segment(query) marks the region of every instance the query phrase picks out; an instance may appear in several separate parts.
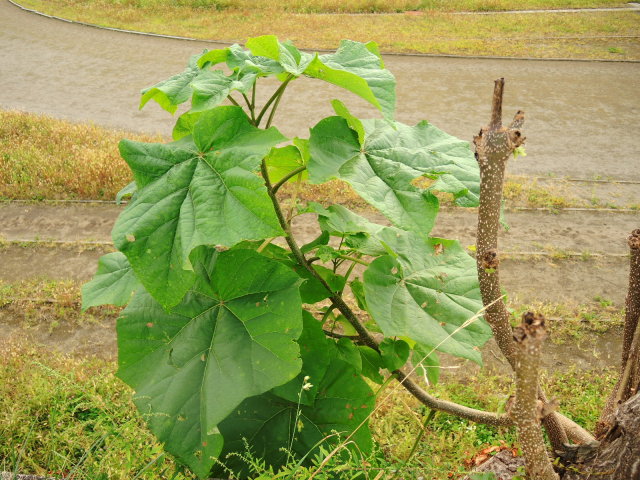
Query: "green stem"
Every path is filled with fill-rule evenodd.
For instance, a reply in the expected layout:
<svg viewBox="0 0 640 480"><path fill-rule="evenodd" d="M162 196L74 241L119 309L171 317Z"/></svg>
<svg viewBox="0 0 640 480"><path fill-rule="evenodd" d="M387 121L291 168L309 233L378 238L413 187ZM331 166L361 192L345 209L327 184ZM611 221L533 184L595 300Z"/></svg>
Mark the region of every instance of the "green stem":
<svg viewBox="0 0 640 480"><path fill-rule="evenodd" d="M267 121L266 126L267 129L271 126L274 116L285 90L285 88L283 88L280 93L275 100ZM284 85L288 84L289 80L289 79L285 81Z"/></svg>
<svg viewBox="0 0 640 480"><path fill-rule="evenodd" d="M256 83L258 83L254 81L252 88L251 101L251 109L254 110L255 110L255 105L256 105L255 101L256 97Z"/></svg>
<svg viewBox="0 0 640 480"><path fill-rule="evenodd" d="M357 263L355 262L353 262L349 267L346 273L345 274L345 288L348 283L350 277ZM343 291L344 293L344 287L343 290L339 292L342 296Z"/></svg>
<svg viewBox="0 0 640 480"><path fill-rule="evenodd" d="M288 84L294 77L290 74L287 78L279 87L269 99L260 112L256 120L256 126L258 126L269 108L274 101L279 101L279 99L282 95ZM272 120L274 111L273 109L269 118Z"/></svg>
<svg viewBox="0 0 640 480"><path fill-rule="evenodd" d="M325 313L324 313L320 323L322 324L323 326L329 316L331 314L335 307L336 306L332 303L327 309Z"/></svg>
<svg viewBox="0 0 640 480"><path fill-rule="evenodd" d="M272 237L264 240L257 250L257 253L261 253L276 237Z"/></svg>
<svg viewBox="0 0 640 480"><path fill-rule="evenodd" d="M360 259L360 258L353 257L345 255L341 255L338 257L349 261L354 262L354 264L360 264L365 266L369 266L371 264L370 263Z"/></svg>
<svg viewBox="0 0 640 480"><path fill-rule="evenodd" d="M274 194L289 180L295 176L303 172L308 167L304 166L302 166L297 168L289 173L279 181L272 186Z"/></svg>
<svg viewBox="0 0 640 480"><path fill-rule="evenodd" d="M242 93L242 95L248 108L251 120L255 127L255 121L254 108L252 104L249 100L246 94Z"/></svg>
<svg viewBox="0 0 640 480"><path fill-rule="evenodd" d="M374 395L375 398L378 399L379 395L386 389L391 382L395 379L394 375L389 375L384 382L377 390Z"/></svg>
<svg viewBox="0 0 640 480"><path fill-rule="evenodd" d="M301 251L292 234L290 225L285 218L276 195L273 191L273 187L270 180L265 160L263 159L261 168L263 178L267 187L267 191L272 203L277 217L281 226L285 233L285 239L291 251L298 263L302 266L328 290L331 294L329 298L337 308L345 317L354 328L365 344L378 352L379 348L375 340L361 323L355 314L338 293L334 291L322 276L310 265Z"/></svg>
<svg viewBox="0 0 640 480"><path fill-rule="evenodd" d="M227 98L233 105L240 107L239 103L230 95L228 95Z"/></svg>

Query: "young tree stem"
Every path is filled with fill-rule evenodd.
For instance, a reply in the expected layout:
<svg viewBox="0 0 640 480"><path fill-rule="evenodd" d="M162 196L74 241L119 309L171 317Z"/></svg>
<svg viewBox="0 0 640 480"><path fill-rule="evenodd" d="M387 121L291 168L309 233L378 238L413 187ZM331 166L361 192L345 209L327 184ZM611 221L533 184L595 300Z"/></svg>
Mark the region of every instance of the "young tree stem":
<svg viewBox="0 0 640 480"><path fill-rule="evenodd" d="M337 308L345 317L357 332L359 340L365 345L379 352L379 344L370 332L365 328L351 309L344 301L342 297L338 292L334 292L325 280L318 273L307 260L301 251L292 233L290 224L285 217L270 180L265 160L262 160L261 172L264 180L277 217L281 226L285 233L285 240L298 263L302 266L330 292L330 299L333 307ZM431 396L399 369L393 372L401 385L426 406L479 423L494 425L511 425L513 421L506 415L501 415L490 412L486 412L467 407L451 402L440 400Z"/></svg>
<svg viewBox="0 0 640 480"><path fill-rule="evenodd" d="M619 378L608 398L595 430L596 438L602 438L615 423L615 413L619 405L623 403L635 393L639 387L638 382L638 376L640 376L640 328L638 328L640 317L640 229L636 229L630 235L628 241L630 252L630 264L628 290L625 305L625 321L623 335L622 354Z"/></svg>
<svg viewBox="0 0 640 480"><path fill-rule="evenodd" d="M495 81L490 122L487 127L483 127L474 140L481 179L478 219L476 254L477 268L483 304L488 307L485 312L485 318L492 328L497 343L501 351L514 370L515 368L515 346L512 336L512 330L509 320L509 313L503 300L499 273L498 234L500 227L500 211L502 204L504 179L507 161L515 149L523 144L525 139L520 130L524 123L524 112L518 111L509 127L502 127L502 105L504 89L504 78ZM555 412L545 418L545 424L554 448L560 448L568 440L563 427ZM545 401L544 394L540 391L541 398Z"/></svg>
<svg viewBox="0 0 640 480"><path fill-rule="evenodd" d="M528 312L524 315L522 325L514 332L516 351L516 390L515 403L511 413L518 430L518 437L523 449L526 465L527 478L531 480L555 480L559 479L553 468L547 453L540 424L540 413L538 409L538 388L539 365L543 341L546 336L544 317Z"/></svg>

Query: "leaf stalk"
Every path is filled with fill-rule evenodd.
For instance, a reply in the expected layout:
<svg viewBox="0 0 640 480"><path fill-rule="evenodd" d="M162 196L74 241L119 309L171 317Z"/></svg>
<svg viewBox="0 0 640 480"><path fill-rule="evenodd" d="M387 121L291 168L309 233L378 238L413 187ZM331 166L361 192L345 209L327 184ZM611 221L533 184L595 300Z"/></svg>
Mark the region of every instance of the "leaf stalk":
<svg viewBox="0 0 640 480"><path fill-rule="evenodd" d="M305 171L307 167L305 166L301 166L290 172L286 175L279 181L277 183L273 184L272 189L274 194L289 180L299 174Z"/></svg>

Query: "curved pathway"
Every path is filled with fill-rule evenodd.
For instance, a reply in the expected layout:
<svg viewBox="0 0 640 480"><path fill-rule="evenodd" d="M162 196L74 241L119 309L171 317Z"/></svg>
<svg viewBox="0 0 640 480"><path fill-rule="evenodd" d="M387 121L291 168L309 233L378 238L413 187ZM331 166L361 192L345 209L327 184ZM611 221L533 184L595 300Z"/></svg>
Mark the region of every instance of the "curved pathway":
<svg viewBox="0 0 640 480"><path fill-rule="evenodd" d="M394 55L384 59L398 80L398 120L412 124L424 118L455 135L468 139L488 120L493 79L503 76L508 80L504 112L509 115L520 107L527 112L528 157L512 164L510 172L542 175L609 176L619 179L640 179L640 139L634 132L640 110L640 63L573 62L419 57ZM45 18L23 11L4 0L0 0L0 108L39 112L75 121L91 121L101 125L138 131L169 133L172 126L172 118L153 104L138 112L139 90L182 70L189 55L207 48L216 48L211 43L182 41L102 30ZM376 115L365 102L328 85L310 80L301 80L292 84L280 107L277 123L285 135L306 135L307 129L324 116L332 114L328 100L338 97L345 99L358 116ZM262 91L265 97L273 87L269 86Z"/></svg>

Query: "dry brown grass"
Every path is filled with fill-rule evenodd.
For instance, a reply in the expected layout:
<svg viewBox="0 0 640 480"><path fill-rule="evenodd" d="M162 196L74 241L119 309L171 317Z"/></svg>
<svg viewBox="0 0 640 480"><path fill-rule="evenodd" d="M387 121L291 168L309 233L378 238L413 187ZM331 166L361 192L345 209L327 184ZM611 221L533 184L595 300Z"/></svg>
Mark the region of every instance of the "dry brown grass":
<svg viewBox="0 0 640 480"><path fill-rule="evenodd" d="M450 3L439 1L423 2L426 10L395 15L355 15L298 13L306 11L304 5L319 5L322 11L333 11L331 5L342 5L354 11L361 11L364 7L356 5L375 2L340 2L333 0L313 2L302 0L291 4L282 0L263 2L269 8L244 5L249 0L229 0L217 3L221 9L193 7L196 3L203 4L209 0L123 0L119 2L51 0L20 0L23 5L49 13L80 21L126 29L199 38L242 42L248 37L269 33L294 41L300 48L319 49L334 49L344 37L360 41L376 40L383 51L470 55L484 55L550 58L640 59L640 43L634 38L623 37L640 35L640 18L631 12L507 15L450 15L449 9L474 9L527 8L550 4L539 0L530 0L518 3L506 0L484 1L460 0ZM551 6L619 5L621 2L556 0ZM410 0L395 0L383 3L401 11Z"/></svg>
<svg viewBox="0 0 640 480"><path fill-rule="evenodd" d="M12 199L105 199L112 200L120 189L131 181L131 175L125 162L120 158L117 146L120 139L124 137L150 141L152 138L123 132L107 130L93 125L72 123L44 116L12 111L0 111L0 197Z"/></svg>
<svg viewBox="0 0 640 480"><path fill-rule="evenodd" d="M73 123L44 116L12 111L0 111L0 198L11 199L44 200L69 199L112 200L120 189L131 181L131 175L127 165L119 156L117 145L120 139L125 138L141 141L168 141L161 137L150 137L122 131L109 130L92 125ZM508 176L505 186L505 197L508 207L542 207L554 209L569 207L599 207L599 203L587 202L571 193L566 182L560 180L542 185L537 180L524 176ZM304 203L313 201L325 204L341 204L353 209L360 210L371 208L348 184L339 180L334 180L321 185L304 184L295 198ZM291 197L295 189L294 184L289 183L280 191L283 198ZM453 206L451 195L437 193L443 206Z"/></svg>
<svg viewBox="0 0 640 480"><path fill-rule="evenodd" d="M257 2L253 0L68 0L64 2L74 8L92 5L96 8L153 8L176 7L212 10L249 10L274 11L300 13L390 13L410 11L436 11L453 12L460 11L477 12L534 9L586 8L601 7L623 7L626 2L619 0L428 0L272 0L268 2Z"/></svg>

